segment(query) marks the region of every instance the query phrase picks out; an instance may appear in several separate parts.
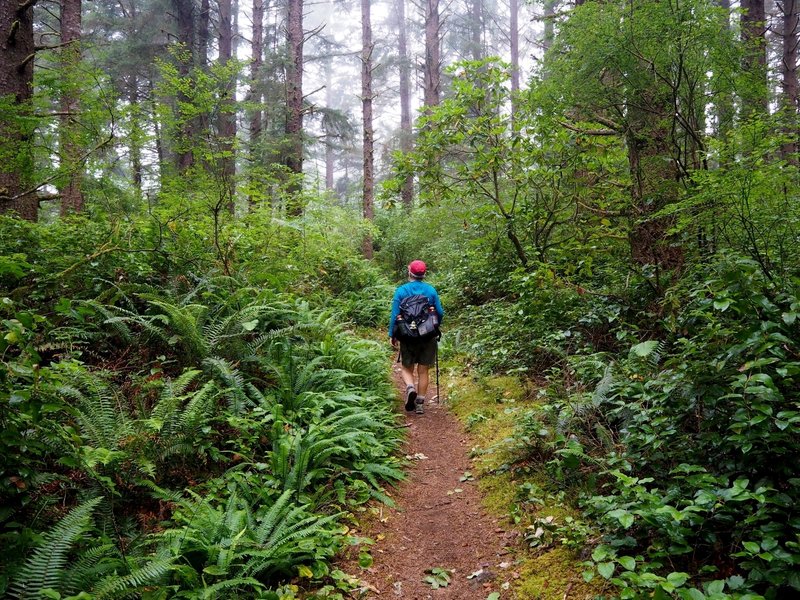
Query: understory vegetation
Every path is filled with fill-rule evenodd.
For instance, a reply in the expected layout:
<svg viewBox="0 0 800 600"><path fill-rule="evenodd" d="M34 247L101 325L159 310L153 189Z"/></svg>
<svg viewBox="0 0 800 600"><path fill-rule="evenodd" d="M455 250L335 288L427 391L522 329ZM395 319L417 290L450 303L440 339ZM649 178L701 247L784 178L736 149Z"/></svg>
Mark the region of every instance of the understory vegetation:
<svg viewBox="0 0 800 600"><path fill-rule="evenodd" d="M391 407L393 396L381 345L358 338L344 326L355 321L374 326L386 313L385 302L373 306L361 296L348 304L348 293L386 283L375 271L341 246L341 238L328 240L311 220L302 228L265 228L237 245L243 259L225 275L215 257L200 250L205 231L165 234L145 221L114 226L77 218L46 226L4 219L0 226L3 248L10 250L3 263L2 401L0 416L2 554L0 593L15 598L221 598L292 598L301 587L315 587L320 597L339 597L355 580L330 566L330 559L345 544L361 543L348 534L348 525L370 499L391 503L383 487L402 478L395 452L401 439Z"/></svg>

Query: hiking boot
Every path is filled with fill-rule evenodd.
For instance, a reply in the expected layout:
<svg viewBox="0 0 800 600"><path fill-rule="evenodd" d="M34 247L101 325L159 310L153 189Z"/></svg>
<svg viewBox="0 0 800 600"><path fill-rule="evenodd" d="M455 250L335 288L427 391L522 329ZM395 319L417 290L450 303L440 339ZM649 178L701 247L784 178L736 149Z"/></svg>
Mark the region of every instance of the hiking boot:
<svg viewBox="0 0 800 600"><path fill-rule="evenodd" d="M417 399L417 392L413 386L409 385L406 389L406 393L407 397L405 405L405 410L409 412L415 410L415 403Z"/></svg>
<svg viewBox="0 0 800 600"><path fill-rule="evenodd" d="M415 401L415 413L418 414L424 414L424 405L425 399L422 397L417 397Z"/></svg>

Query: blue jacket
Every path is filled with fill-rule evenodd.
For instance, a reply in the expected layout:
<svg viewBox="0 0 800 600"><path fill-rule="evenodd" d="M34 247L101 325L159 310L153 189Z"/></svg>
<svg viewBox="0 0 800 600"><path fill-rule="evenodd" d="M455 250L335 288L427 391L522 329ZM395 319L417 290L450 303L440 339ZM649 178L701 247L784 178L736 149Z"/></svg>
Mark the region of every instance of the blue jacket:
<svg viewBox="0 0 800 600"><path fill-rule="evenodd" d="M389 337L392 337L393 330L395 321L399 313L399 305L404 298L420 294L425 295L434 307L438 314L440 325L444 316L444 312L437 292L435 288L429 284L422 281L414 280L406 283L398 287L393 297L391 318L389 324Z"/></svg>

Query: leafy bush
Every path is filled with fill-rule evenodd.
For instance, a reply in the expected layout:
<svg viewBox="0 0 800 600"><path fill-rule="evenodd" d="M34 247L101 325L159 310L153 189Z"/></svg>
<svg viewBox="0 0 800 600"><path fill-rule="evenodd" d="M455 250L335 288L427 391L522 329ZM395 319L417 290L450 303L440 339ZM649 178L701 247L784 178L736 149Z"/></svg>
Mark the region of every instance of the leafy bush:
<svg viewBox="0 0 800 600"><path fill-rule="evenodd" d="M635 343L627 354L613 361L606 353L572 358L567 363L568 378L560 369L552 372L546 400L521 421L516 438L518 451L545 461L552 478L580 489L585 514L597 523L604 537L590 563L628 599L652 593L659 597L779 598L800 588L796 572L800 559L800 523L791 512L800 492L795 466L800 460L796 443L800 419L795 399L799 371L796 320L800 300L794 289L769 280L756 262L728 255L700 270L678 290L687 300L663 322L667 339Z"/></svg>

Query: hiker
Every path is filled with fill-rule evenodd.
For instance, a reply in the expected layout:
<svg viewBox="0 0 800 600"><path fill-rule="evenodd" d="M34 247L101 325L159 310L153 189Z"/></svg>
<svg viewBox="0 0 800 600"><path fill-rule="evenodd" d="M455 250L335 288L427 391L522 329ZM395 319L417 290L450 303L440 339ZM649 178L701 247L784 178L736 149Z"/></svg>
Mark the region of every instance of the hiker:
<svg viewBox="0 0 800 600"><path fill-rule="evenodd" d="M424 414L424 406L429 380L429 368L435 364L438 340L441 336L439 329L444 313L437 291L433 286L422 281L426 273L426 264L420 260L414 260L408 266L408 282L398 287L394 295L389 330L392 346L400 346L401 375L406 387L406 395L405 409L409 412L413 410L418 414ZM418 385L414 386L414 368L416 364L417 369Z"/></svg>

